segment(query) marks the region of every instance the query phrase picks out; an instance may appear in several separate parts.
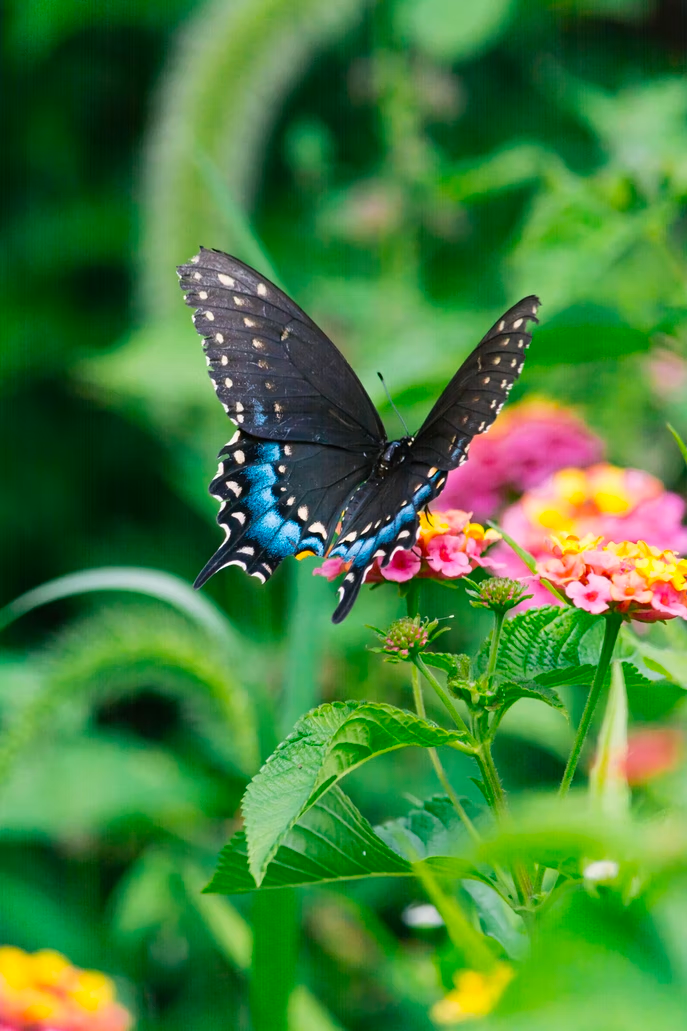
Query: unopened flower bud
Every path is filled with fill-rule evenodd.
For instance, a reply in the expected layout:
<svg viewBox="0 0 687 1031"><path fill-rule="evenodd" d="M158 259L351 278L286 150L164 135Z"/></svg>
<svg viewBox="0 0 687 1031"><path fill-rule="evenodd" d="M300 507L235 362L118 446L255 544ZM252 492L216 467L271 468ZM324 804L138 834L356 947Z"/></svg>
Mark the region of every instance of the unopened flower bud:
<svg viewBox="0 0 687 1031"><path fill-rule="evenodd" d="M486 608L498 613L503 614L527 599L532 598L532 594L526 594L527 586L520 581L501 577L491 577L478 584L470 582L472 588L466 591L471 600L470 604L474 607Z"/></svg>
<svg viewBox="0 0 687 1031"><path fill-rule="evenodd" d="M382 640L382 651L400 659L408 659L411 653L416 653L423 650L429 642L432 629L436 626L436 620L431 623L417 616L401 618L390 625L387 631L378 633Z"/></svg>

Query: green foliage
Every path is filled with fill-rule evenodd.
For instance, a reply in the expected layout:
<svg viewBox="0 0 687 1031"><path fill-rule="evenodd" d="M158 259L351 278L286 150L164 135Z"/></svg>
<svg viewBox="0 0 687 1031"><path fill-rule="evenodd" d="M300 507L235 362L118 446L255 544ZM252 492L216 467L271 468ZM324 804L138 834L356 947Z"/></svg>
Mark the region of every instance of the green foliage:
<svg viewBox="0 0 687 1031"><path fill-rule="evenodd" d="M380 703L338 702L323 705L304 716L249 785L243 803L251 872L257 883L261 883L267 867L290 830L308 808L342 777L375 756L407 746L434 747L441 745L463 748L463 735L457 731L448 731L431 722L389 705Z"/></svg>

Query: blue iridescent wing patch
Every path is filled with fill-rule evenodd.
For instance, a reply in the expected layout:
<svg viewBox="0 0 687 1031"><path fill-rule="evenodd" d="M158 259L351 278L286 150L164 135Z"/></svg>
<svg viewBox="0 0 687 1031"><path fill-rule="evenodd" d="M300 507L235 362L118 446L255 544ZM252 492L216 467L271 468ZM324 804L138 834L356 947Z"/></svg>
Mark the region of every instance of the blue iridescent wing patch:
<svg viewBox="0 0 687 1031"><path fill-rule="evenodd" d="M419 513L438 495L445 483L445 473L435 469L429 477L426 468L412 461L402 465L378 482L370 479L356 492L346 513L337 542L331 550L330 557L337 557L350 564L339 589L339 602L333 616L334 623L341 622L350 611L367 573L377 558L386 567L397 550L411 548L416 544L419 530Z"/></svg>
<svg viewBox="0 0 687 1031"><path fill-rule="evenodd" d="M264 583L285 557L304 553L322 557L339 519L346 500L366 473L366 466L353 462L351 454L337 448L322 449L319 445L265 441L237 430L233 438L221 451L218 471L210 486L210 493L221 503L217 521L224 529L226 539L198 576L194 586L199 587L219 569L235 564Z"/></svg>

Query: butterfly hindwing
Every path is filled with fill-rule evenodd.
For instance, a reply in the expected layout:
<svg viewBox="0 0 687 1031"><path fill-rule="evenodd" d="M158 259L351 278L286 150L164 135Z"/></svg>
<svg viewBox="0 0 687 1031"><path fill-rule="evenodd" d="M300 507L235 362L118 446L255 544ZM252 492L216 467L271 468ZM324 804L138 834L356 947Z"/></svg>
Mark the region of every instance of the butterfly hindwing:
<svg viewBox="0 0 687 1031"><path fill-rule="evenodd" d="M384 428L376 410L355 373L332 342L286 294L255 270L223 252L201 249L198 256L178 270L187 305L195 309L194 324L203 341L211 379L227 413L246 432L263 439L317 443L346 448L358 453L378 449L384 440Z"/></svg>
<svg viewBox="0 0 687 1031"><path fill-rule="evenodd" d="M375 559L379 559L382 567L386 566L398 549L410 549L416 544L419 525L419 514L439 493L445 481L445 474L435 469L430 477L426 467L410 460L379 481L369 480L358 489L349 506L337 542L330 552L330 556L340 558L349 565L339 590L339 603L332 618L335 623L341 622L349 612Z"/></svg>
<svg viewBox="0 0 687 1031"><path fill-rule="evenodd" d="M355 488L370 472L369 464L341 449L301 443L288 444L280 441L266 441L238 431L221 452L218 471L210 486L210 492L221 502L218 521L225 531L225 540L198 576L195 586L199 587L212 575L225 566L236 565L265 582L285 557L303 552L322 557L347 498Z"/></svg>

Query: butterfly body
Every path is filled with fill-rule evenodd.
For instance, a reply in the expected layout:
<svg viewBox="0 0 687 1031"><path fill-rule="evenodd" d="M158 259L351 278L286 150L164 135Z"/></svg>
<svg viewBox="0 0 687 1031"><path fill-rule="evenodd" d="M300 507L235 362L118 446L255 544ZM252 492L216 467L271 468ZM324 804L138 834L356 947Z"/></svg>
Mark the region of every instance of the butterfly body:
<svg viewBox="0 0 687 1031"><path fill-rule="evenodd" d="M458 370L416 435L389 441L378 413L353 370L326 335L283 292L252 269L223 252L201 249L200 255L178 270L188 305L195 308L194 323L203 339L207 365L219 399L238 429L220 453L220 464L209 490L220 502L219 521L226 539L196 579L197 588L222 567L235 564L264 582L288 555L337 556L348 564L333 620L339 622L348 614L370 566L378 558L386 566L397 549L413 547L417 539L420 512L441 492L448 472L466 460L471 438L491 425L519 372L530 340L526 320L535 320L538 299L529 296L505 314Z"/></svg>

